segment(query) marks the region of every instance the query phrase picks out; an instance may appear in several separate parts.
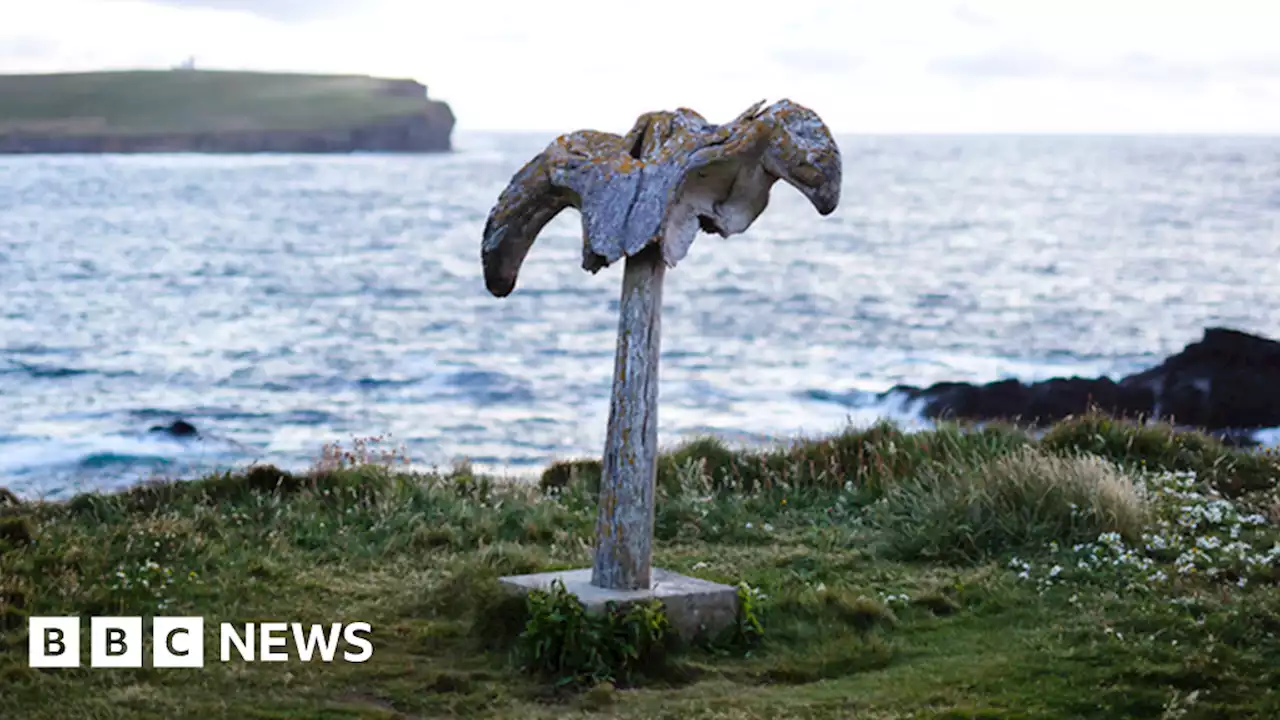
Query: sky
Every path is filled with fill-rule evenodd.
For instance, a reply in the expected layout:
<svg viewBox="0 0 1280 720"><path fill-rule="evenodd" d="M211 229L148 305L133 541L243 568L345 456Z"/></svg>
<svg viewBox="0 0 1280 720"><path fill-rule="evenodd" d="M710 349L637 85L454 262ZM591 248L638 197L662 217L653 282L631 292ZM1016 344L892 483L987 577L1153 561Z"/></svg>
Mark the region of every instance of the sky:
<svg viewBox="0 0 1280 720"><path fill-rule="evenodd" d="M0 73L172 67L192 56L200 68L352 73L415 78L452 106L464 130L527 130L563 132L583 127L624 133L640 112L689 106L715 122L727 121L757 100L787 98L814 108L837 133L1163 133L1280 134L1280 0L449 0L0 0Z"/></svg>

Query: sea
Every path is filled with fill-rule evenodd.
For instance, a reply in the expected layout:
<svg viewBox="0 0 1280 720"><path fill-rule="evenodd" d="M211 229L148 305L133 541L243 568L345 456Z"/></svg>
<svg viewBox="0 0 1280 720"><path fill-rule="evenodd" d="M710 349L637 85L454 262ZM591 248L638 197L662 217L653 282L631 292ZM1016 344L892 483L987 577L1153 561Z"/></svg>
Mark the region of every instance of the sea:
<svg viewBox="0 0 1280 720"><path fill-rule="evenodd" d="M550 224L532 249L513 295L499 300L484 290L479 246L487 213L515 171L554 138L549 134L458 133L453 154L308 156L256 155L0 156L0 482L21 496L50 498L268 463L299 471L316 463L326 445L368 438L424 469L461 463L512 477L533 477L552 460L601 454L608 411L622 267L582 271L580 218L570 209ZM784 442L890 418L908 428L929 427L917 408L884 391L897 384L1126 374L1156 364L1217 325L1280 337L1280 140L1265 137L841 136L845 181L838 211L821 218L795 190L779 182L767 212L743 236L699 236L687 258L666 276L659 417L663 445L709 434L743 445ZM150 432L179 418L199 429L195 439Z"/></svg>

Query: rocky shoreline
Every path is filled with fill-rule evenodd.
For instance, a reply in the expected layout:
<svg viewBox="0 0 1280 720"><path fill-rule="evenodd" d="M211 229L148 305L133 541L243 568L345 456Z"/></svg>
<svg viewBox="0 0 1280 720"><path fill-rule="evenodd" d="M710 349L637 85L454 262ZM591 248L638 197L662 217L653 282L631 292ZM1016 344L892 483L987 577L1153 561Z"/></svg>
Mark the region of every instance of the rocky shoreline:
<svg viewBox="0 0 1280 720"><path fill-rule="evenodd" d="M1201 340L1191 344L1157 366L1116 381L1109 378L1056 378L1034 383L1006 380L985 384L943 382L924 388L898 385L884 394L900 394L923 404L923 414L928 418L980 421L1012 421L1022 425L1041 426L1094 409L1119 417L1157 419L1227 435L1280 426L1280 341L1226 328L1207 328Z"/></svg>

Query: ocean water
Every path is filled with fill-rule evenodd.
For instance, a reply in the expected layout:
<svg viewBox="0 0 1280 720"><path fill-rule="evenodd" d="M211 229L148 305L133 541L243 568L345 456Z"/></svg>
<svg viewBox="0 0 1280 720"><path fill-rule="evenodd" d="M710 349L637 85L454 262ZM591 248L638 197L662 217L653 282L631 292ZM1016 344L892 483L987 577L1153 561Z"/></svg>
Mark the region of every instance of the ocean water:
<svg viewBox="0 0 1280 720"><path fill-rule="evenodd" d="M550 140L550 135L459 134L455 154L430 156L81 156L0 158L0 482L22 495L47 497L265 462L298 469L313 463L324 443L380 435L424 467L461 460L511 475L533 474L552 459L597 454L602 450L613 357L621 266L590 275L581 270L578 215L566 210L534 246L513 296L496 300L483 289L478 246L487 211L516 169ZM698 238L688 258L667 276L659 432L665 445L708 432L745 444L823 433L887 416L920 427L912 408L875 394L897 383L1126 373L1159 362L1215 324L1280 336L1280 143L1270 138L841 137L846 179L840 209L823 219L793 189L779 183L768 211L746 235ZM203 438L183 441L146 432L181 416L198 427Z"/></svg>

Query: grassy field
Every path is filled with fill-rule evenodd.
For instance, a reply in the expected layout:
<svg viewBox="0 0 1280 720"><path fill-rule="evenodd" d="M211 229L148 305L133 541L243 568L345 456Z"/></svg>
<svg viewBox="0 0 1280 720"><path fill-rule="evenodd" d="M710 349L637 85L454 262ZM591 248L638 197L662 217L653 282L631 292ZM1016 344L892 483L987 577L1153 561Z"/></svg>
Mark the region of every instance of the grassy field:
<svg viewBox="0 0 1280 720"><path fill-rule="evenodd" d="M373 445L329 449L308 474L290 475L269 467L54 504L8 503L0 530L0 717L24 719L226 717L242 718L585 717L678 718L1264 718L1280 716L1279 464L1274 456L1229 449L1206 437L1090 416L1066 421L1038 440L1003 427L905 434L885 425L763 451L734 451L709 440L686 445L663 458L656 523L658 566L744 587L755 608L732 636L659 655L626 679L596 665L542 660L530 671L529 641L564 642L564 617L504 602L494 582L500 574L588 566L594 516L593 462L549 467L540 486L514 486L458 468L430 476L405 474ZM201 614L210 621L369 621L376 653L365 664L209 662L203 670L33 670L26 667L26 614Z"/></svg>
<svg viewBox="0 0 1280 720"><path fill-rule="evenodd" d="M183 70L179 71L141 71L35 75L0 75L0 134L18 131L47 135L122 135L246 131L322 130L357 126L386 118L422 112L427 103L425 97L400 96L386 92L389 80L360 76L338 76Z"/></svg>

